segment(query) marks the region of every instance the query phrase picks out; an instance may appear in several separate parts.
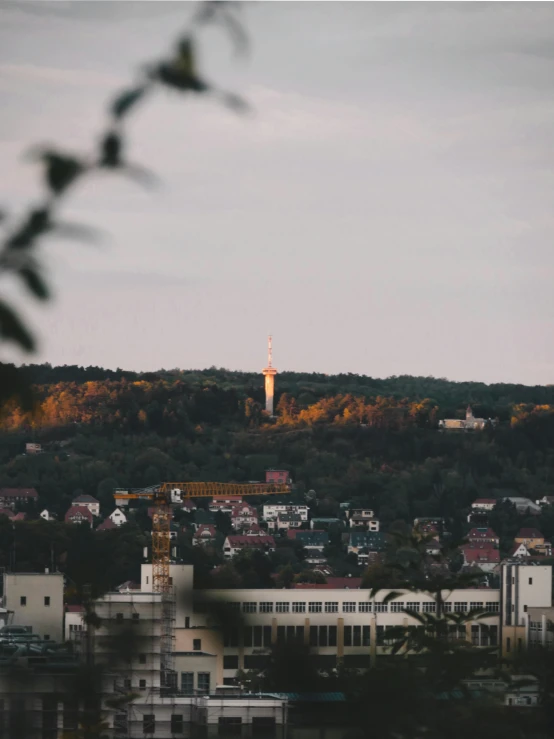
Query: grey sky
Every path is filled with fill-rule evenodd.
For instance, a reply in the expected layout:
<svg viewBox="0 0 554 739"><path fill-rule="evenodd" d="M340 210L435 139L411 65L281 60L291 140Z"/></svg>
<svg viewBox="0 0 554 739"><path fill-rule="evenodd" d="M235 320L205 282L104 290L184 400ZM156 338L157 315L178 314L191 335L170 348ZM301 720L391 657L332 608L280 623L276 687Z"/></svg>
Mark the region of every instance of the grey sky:
<svg viewBox="0 0 554 739"><path fill-rule="evenodd" d="M163 180L160 190L148 193L123 180L97 180L80 188L66 208L65 217L101 227L107 234L99 248L50 241L43 249L56 290L56 302L41 313L27 308L27 315L41 328L41 359L57 363L96 364L133 369L216 366L254 370L264 366L266 333L273 332L275 365L281 370L348 371L380 376L410 373L462 379L548 383L554 382L554 237L554 5L550 3L322 3L262 3L245 10L254 48L248 60L235 59L226 38L214 30L204 38L201 60L208 76L245 95L255 108L254 116L240 118L210 102L161 93L138 112L131 125L131 159L153 168ZM34 4L0 3L0 200L17 211L37 195L37 171L20 157L31 142L58 141L74 149L88 148L102 126L105 101L128 80L139 64L161 55L186 19L189 9L182 3L44 3Z"/></svg>

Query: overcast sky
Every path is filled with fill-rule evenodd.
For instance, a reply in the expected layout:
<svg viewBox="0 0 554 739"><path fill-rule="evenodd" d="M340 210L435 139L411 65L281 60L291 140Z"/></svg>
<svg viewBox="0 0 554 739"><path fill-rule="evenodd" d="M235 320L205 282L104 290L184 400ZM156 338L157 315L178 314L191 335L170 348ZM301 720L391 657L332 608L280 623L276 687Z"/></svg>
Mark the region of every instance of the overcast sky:
<svg viewBox="0 0 554 739"><path fill-rule="evenodd" d="M266 333L274 335L274 365L280 370L362 373L377 376L416 374L491 382L553 383L554 379L554 7L552 3L264 3L244 9L253 44L248 59L237 58L221 31L203 37L202 64L207 76L248 97L256 112L241 118L214 103L163 92L147 102L131 120L129 158L156 170L162 185L152 193L122 179L98 180L77 189L64 211L65 219L100 227L105 234L98 247L51 240L41 248L57 297L47 309L25 311L41 335L39 360L142 370L218 366L256 371L266 364ZM39 196L38 170L20 156L34 142L60 142L67 148L87 151L103 125L105 104L143 62L160 57L185 24L190 8L181 3L2 3L0 9L0 201L16 213Z"/></svg>

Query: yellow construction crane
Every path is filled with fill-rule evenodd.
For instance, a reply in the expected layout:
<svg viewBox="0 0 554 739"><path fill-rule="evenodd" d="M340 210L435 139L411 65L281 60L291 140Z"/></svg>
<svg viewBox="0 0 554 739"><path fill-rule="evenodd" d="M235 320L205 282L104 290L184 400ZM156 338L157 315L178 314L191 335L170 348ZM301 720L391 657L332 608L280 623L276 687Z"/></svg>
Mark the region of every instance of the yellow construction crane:
<svg viewBox="0 0 554 739"><path fill-rule="evenodd" d="M145 500L153 503L152 569L153 587L154 592L168 593L170 589L170 564L171 554L170 527L172 516L171 504L182 502L184 498L209 497L239 497L258 495L273 495L290 493L291 487L287 484L257 483L183 482L166 482L154 487L129 491L118 489L113 492L116 505L127 505L132 500Z"/></svg>

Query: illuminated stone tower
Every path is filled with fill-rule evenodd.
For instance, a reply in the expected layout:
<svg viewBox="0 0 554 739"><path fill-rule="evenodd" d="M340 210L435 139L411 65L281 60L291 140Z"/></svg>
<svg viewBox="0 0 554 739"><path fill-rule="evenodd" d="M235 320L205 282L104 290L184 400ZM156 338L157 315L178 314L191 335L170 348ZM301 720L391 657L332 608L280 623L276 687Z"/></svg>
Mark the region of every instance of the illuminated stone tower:
<svg viewBox="0 0 554 739"><path fill-rule="evenodd" d="M262 371L265 378L265 386L266 408L267 413L272 417L274 414L274 380L277 370L272 367L272 338L270 334L268 338L268 366Z"/></svg>

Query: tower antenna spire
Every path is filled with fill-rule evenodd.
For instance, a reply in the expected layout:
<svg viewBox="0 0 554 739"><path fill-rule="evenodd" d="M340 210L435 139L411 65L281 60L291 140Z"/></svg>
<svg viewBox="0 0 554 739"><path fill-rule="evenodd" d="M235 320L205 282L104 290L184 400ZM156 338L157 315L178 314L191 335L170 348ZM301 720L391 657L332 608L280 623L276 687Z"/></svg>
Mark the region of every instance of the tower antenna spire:
<svg viewBox="0 0 554 739"><path fill-rule="evenodd" d="M268 365L262 372L264 377L266 406L266 411L270 417L273 417L274 411L274 391L275 377L277 374L277 370L272 365L272 337L271 333L268 337Z"/></svg>
<svg viewBox="0 0 554 739"><path fill-rule="evenodd" d="M268 367L271 368L272 366L272 338L271 333L268 337Z"/></svg>

